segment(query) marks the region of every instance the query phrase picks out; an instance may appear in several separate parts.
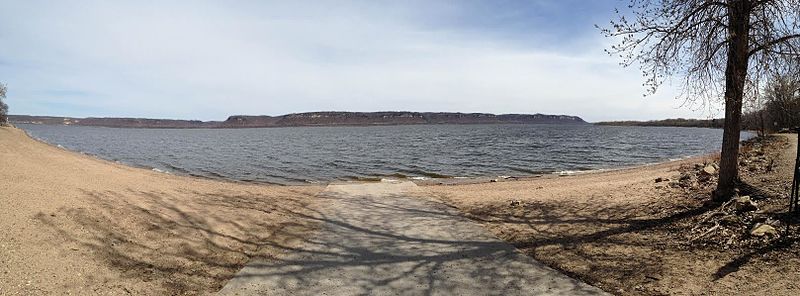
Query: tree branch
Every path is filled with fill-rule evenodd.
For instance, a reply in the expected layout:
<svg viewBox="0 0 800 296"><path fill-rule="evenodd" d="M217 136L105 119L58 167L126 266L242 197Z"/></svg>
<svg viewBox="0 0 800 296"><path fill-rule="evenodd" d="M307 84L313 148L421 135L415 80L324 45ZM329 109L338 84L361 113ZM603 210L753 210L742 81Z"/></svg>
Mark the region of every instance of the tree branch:
<svg viewBox="0 0 800 296"><path fill-rule="evenodd" d="M780 38L772 40L764 44L762 44L756 47L749 52L748 55L751 56L765 49L781 43L783 43L795 38L800 38L800 34L792 34L794 35L790 35L784 36Z"/></svg>

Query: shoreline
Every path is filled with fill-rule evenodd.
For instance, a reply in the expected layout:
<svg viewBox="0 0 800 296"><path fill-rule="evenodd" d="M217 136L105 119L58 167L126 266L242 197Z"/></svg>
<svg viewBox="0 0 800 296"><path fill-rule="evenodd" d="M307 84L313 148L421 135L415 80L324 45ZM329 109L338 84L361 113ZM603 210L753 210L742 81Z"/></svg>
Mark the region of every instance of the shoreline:
<svg viewBox="0 0 800 296"><path fill-rule="evenodd" d="M0 208L0 270L0 294L148 294L215 294L250 258L279 258L314 234L319 223L313 218L320 201L316 196L324 186L285 186L244 184L165 174L121 164L64 149L35 140L16 128L0 128L0 196L0 203L13 206Z"/></svg>
<svg viewBox="0 0 800 296"><path fill-rule="evenodd" d="M344 183L395 181L410 181L420 186L432 186L441 185L446 186L500 182L524 181L528 180L559 177L558 178L579 176L589 174L598 174L623 170L629 170L652 166L656 166L674 162L681 162L717 157L720 152L713 152L697 155L684 156L678 159L671 158L666 160L649 163L637 164L626 166L585 170L564 170L525 175L472 176L466 177L456 176L444 178L421 176L391 177L393 175L356 177L348 177L351 179L338 179L323 181L307 180L303 182L294 182L280 183L260 181L247 181L221 177L217 178L213 177L179 172L166 171L158 168L127 163L105 158L99 155L69 149L57 144L50 143L42 139L35 137L22 128L13 127L23 132L26 136L43 144L84 156L118 165L145 170L167 175L230 183L272 186L323 186L331 184Z"/></svg>
<svg viewBox="0 0 800 296"><path fill-rule="evenodd" d="M244 183L162 173L118 163L57 147L30 137L21 129L0 127L0 186L6 194L0 195L0 202L15 206L0 208L0 274L0 294L57 294L69 292L80 294L214 294L251 258L281 258L315 235L318 228L316 216L327 201L317 196L325 185L292 186ZM729 287L740 284L735 277L728 277L719 282L707 281L706 277L733 255L713 250L680 247L665 249L652 243L674 238L674 234L662 234L648 228L651 222L701 208L706 195L698 195L671 183L680 179L684 169L714 160L714 153L678 160L620 168L591 171L564 177L552 174L511 180L473 179L455 184L423 184L420 191L460 210L465 216L483 224L490 232L550 267L561 270L609 291L625 294L636 290L630 285L641 285L664 294L684 293L682 281L691 280L694 286L725 293ZM598 268L609 274L596 274Z"/></svg>

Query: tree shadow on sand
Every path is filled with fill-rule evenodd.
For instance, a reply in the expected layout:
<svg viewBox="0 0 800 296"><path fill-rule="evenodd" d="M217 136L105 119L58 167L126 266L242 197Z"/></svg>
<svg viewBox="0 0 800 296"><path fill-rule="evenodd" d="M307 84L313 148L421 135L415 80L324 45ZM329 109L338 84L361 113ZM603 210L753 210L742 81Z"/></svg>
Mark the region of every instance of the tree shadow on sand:
<svg viewBox="0 0 800 296"><path fill-rule="evenodd" d="M719 246L696 244L689 242L696 235L691 231L706 214L717 210L720 205L687 198L681 202L666 202L656 199L646 203L607 203L600 199L580 200L529 201L514 205L487 204L463 209L471 219L481 222L495 234L508 241L527 254L548 265L574 277L616 293L654 295L670 294L675 285L682 285L685 278L699 277L704 284L710 285L757 258L764 258L767 254L789 250L797 239L774 244L755 249L733 249L725 251ZM670 277L672 282L663 280ZM699 263L713 261L718 263Z"/></svg>
<svg viewBox="0 0 800 296"><path fill-rule="evenodd" d="M586 266L565 266L561 269L567 272L574 268L595 271L598 276L604 276L601 270L612 271L622 275L657 276L660 271L661 263L656 253L633 260L633 249L645 247L654 252L664 251L674 246L668 245L666 241L659 241L657 235L670 235L669 225L678 221L703 214L713 209L713 206L705 206L667 210L665 215L643 212L648 207L637 204L620 204L606 205L598 203L562 200L558 201L524 203L520 208L499 209L491 207L471 211L470 216L494 228L506 239L518 247L559 269L558 261L569 258L572 262L582 262ZM654 211L663 211L655 201L652 205ZM587 279L595 283L600 279L591 277Z"/></svg>
<svg viewBox="0 0 800 296"><path fill-rule="evenodd" d="M418 203L394 202L408 197L390 195L377 198L366 196L355 198L332 194L317 197L314 204L325 205L319 208L293 196L265 196L224 192L207 193L194 191L152 192L126 190L122 192L84 192L94 207L62 210L71 223L58 223L45 214L36 217L109 266L134 280L158 282L163 291L133 291L140 293L196 294L216 291L233 278L232 283L254 279L272 282L264 292L275 293L294 291L304 294L329 293L333 290L353 294L371 294L401 291L408 294L426 295L460 293L485 290L497 294L529 293L539 288L556 287L570 294L600 294L597 290L573 279L553 280L557 272L539 264L493 236L449 206L431 199L417 198ZM346 280L336 285L327 285L336 276ZM247 268L236 274L248 261ZM442 229L431 232L420 229Z"/></svg>
<svg viewBox="0 0 800 296"><path fill-rule="evenodd" d="M157 291L132 291L136 294L196 294L216 291L253 257L273 257L281 251L269 246L292 246L309 234L316 226L314 221L303 219L295 213L310 213L309 196L304 193L287 191L282 194L261 195L257 194L233 195L223 192L209 194L187 191L154 192L129 189L117 191L83 191L91 207L67 208L59 210L59 218L41 213L35 218L52 228L71 244L79 246L71 251L83 253L92 260L97 260L120 272L124 278L153 283Z"/></svg>

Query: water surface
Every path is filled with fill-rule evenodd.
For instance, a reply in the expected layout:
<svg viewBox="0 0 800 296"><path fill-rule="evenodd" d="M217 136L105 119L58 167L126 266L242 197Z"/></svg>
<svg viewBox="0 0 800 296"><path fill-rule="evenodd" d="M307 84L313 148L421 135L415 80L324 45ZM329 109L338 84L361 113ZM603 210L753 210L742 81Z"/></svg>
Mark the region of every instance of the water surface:
<svg viewBox="0 0 800 296"><path fill-rule="evenodd" d="M722 129L655 127L614 127L610 126L517 124L513 125L424 125L356 127L301 127L245 129L130 129L72 126L19 125L32 136L56 145L131 165L152 168L172 173L244 181L286 184L381 178L435 178L497 176L521 176L555 172L603 169L658 162L717 151L721 145Z"/></svg>

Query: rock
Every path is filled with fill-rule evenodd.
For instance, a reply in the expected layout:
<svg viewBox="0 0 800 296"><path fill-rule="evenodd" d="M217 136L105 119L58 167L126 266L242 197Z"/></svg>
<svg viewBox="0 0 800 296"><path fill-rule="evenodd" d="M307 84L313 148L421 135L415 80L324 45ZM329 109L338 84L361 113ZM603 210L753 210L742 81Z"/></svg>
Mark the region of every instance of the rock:
<svg viewBox="0 0 800 296"><path fill-rule="evenodd" d="M673 188L677 188L681 187L679 182L675 181L673 181L669 183L669 186Z"/></svg>
<svg viewBox="0 0 800 296"><path fill-rule="evenodd" d="M757 223L753 228L750 233L753 236L760 237L767 236L776 237L779 235L777 230L772 226L767 224Z"/></svg>
<svg viewBox="0 0 800 296"><path fill-rule="evenodd" d="M655 179L655 183L666 182L671 180L669 178L665 178L659 177Z"/></svg>
<svg viewBox="0 0 800 296"><path fill-rule="evenodd" d="M521 201L517 200L512 200L510 203L511 206L517 206L521 205Z"/></svg>
<svg viewBox="0 0 800 296"><path fill-rule="evenodd" d="M720 220L719 219L720 223L727 225L734 225L739 224L740 220L736 215L724 215Z"/></svg>
<svg viewBox="0 0 800 296"><path fill-rule="evenodd" d="M709 164L702 169L701 174L704 174L709 176L712 175L716 174L717 170L714 166Z"/></svg>
<svg viewBox="0 0 800 296"><path fill-rule="evenodd" d="M757 204L753 201L751 200L750 196L742 196L738 197L733 198L734 205L734 209L735 208L737 212L743 212L754 211L758 210Z"/></svg>
<svg viewBox="0 0 800 296"><path fill-rule="evenodd" d="M693 177L690 174L686 173L682 173L679 179L681 181L685 181L690 179Z"/></svg>

